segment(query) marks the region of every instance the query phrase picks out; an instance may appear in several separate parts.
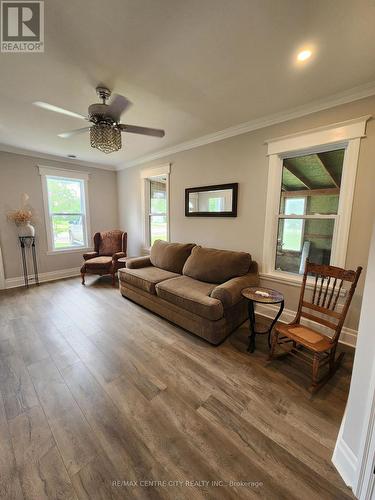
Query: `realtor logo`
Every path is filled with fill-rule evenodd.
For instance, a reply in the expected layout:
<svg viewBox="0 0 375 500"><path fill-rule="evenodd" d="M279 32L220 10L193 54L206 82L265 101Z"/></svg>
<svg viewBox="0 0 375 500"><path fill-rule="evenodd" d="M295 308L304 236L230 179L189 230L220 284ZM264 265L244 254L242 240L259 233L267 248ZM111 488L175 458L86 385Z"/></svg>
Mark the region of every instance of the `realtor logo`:
<svg viewBox="0 0 375 500"><path fill-rule="evenodd" d="M1 2L1 52L44 52L44 1L27 1L5 0Z"/></svg>

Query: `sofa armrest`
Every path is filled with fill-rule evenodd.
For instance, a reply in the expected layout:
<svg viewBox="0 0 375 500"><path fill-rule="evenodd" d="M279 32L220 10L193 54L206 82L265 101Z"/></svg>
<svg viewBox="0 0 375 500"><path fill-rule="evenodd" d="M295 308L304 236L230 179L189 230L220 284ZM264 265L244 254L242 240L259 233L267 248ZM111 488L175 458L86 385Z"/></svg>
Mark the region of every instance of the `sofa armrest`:
<svg viewBox="0 0 375 500"><path fill-rule="evenodd" d="M214 288L214 289L211 293L211 297L219 300L222 302L224 309L228 308L234 305L239 302L242 298L241 291L245 288L259 285L259 277L257 267L257 265L253 260L250 272L245 275L239 277L233 278L226 282Z"/></svg>
<svg viewBox="0 0 375 500"><path fill-rule="evenodd" d="M150 256L143 256L141 257L137 257L127 260L126 267L132 269L136 269L146 267L148 267L152 265L151 263Z"/></svg>
<svg viewBox="0 0 375 500"><path fill-rule="evenodd" d="M116 262L117 260L118 262L118 259L126 257L126 253L124 252L118 252L114 254L113 253L112 260Z"/></svg>
<svg viewBox="0 0 375 500"><path fill-rule="evenodd" d="M99 256L98 252L94 251L91 252L88 252L83 254L83 257L85 261Z"/></svg>

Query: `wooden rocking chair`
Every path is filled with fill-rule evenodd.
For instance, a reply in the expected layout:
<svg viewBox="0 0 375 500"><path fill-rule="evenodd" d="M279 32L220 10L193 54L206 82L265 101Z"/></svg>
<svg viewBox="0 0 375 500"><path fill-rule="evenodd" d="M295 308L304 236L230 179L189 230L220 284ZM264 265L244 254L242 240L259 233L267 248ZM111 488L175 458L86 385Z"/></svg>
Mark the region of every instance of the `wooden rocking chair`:
<svg viewBox="0 0 375 500"><path fill-rule="evenodd" d="M310 263L307 259L304 273L300 298L297 313L293 322L289 324L277 323L273 334L269 359L274 357L275 349L277 345L285 352L281 355L291 354L312 367L312 385L308 388L313 393L322 387L336 371L342 360L344 353L342 353L335 359L336 350L340 335L362 268L358 267L356 271L348 270L332 266ZM301 318L316 322L333 331L332 337L301 324ZM340 305L341 312L335 311L343 288L344 282L349 282L350 286L343 304ZM310 300L306 299L306 285L308 274L314 278L314 282ZM328 373L319 379L319 369L328 364Z"/></svg>

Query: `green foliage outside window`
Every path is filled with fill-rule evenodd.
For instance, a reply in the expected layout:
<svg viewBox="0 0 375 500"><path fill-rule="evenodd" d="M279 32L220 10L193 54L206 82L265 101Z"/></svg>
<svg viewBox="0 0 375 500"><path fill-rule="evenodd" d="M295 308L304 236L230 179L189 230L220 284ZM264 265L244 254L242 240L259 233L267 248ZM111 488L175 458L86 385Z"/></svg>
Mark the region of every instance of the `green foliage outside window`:
<svg viewBox="0 0 375 500"><path fill-rule="evenodd" d="M82 217L79 215L61 215L64 214L79 214L83 212L81 193L81 181L72 179L65 179L47 178L47 182L49 206L49 210L52 216L54 244L55 248L66 248L84 244L83 240Z"/></svg>
<svg viewBox="0 0 375 500"><path fill-rule="evenodd" d="M81 198L81 181L48 178L47 180L49 199L49 207L51 213L82 213Z"/></svg>

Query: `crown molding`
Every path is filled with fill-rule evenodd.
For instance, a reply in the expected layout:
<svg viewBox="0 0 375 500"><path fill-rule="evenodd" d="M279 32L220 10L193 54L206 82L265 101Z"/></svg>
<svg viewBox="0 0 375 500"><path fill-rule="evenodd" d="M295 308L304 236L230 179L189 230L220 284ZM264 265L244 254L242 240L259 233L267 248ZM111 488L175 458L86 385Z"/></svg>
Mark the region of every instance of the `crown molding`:
<svg viewBox="0 0 375 500"><path fill-rule="evenodd" d="M205 135L195 139L181 143L176 145L129 161L117 166L117 170L122 170L131 167L136 166L184 151L192 149L239 135L280 123L305 116L334 107L375 95L375 80L364 85L358 86L348 90L314 102L294 108L293 109L266 116L236 125L214 133Z"/></svg>
<svg viewBox="0 0 375 500"><path fill-rule="evenodd" d="M84 161L79 159L71 159L64 156L59 156L21 148L0 143L0 152L4 152L46 160L56 161L57 162L75 165L76 166L82 166L90 168L95 168L105 170L115 171L117 170L115 165L104 165L91 162Z"/></svg>
<svg viewBox="0 0 375 500"><path fill-rule="evenodd" d="M294 108L288 111L284 111L266 116L246 122L188 141L139 157L129 161L113 165L104 165L78 159L72 159L62 156L24 149L18 147L0 143L0 151L42 159L60 162L111 171L117 171L149 162L184 151L192 149L229 138L290 120L302 117L320 111L375 95L375 80L368 83L311 103Z"/></svg>

